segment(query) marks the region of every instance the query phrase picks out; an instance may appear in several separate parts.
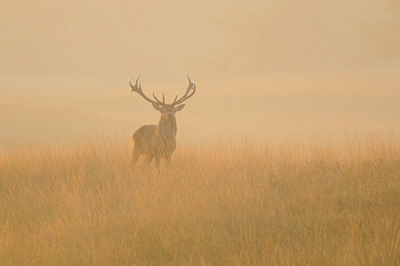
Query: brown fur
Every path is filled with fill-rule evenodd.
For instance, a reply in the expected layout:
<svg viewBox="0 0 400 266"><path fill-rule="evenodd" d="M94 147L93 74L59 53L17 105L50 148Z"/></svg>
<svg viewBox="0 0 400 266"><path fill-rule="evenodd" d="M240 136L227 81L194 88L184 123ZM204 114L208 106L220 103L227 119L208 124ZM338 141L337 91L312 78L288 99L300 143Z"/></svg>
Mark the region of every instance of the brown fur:
<svg viewBox="0 0 400 266"><path fill-rule="evenodd" d="M163 113L162 114L160 121L158 125L145 125L141 127L133 134L132 141L132 166L136 163L140 156L143 155L147 157L147 161L151 162L154 157L156 164L157 168L159 168L160 160L164 159L169 162L172 154L176 147L176 126L175 115L171 118L167 119Z"/></svg>

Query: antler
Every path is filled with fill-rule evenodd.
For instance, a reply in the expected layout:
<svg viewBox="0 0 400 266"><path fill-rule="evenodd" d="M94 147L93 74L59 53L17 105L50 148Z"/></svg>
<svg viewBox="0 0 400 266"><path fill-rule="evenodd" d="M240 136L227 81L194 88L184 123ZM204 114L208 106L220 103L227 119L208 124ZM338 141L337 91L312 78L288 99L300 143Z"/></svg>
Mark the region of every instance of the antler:
<svg viewBox="0 0 400 266"><path fill-rule="evenodd" d="M185 94L178 100L176 100L177 98L177 94L172 104L173 105L177 105L182 103L188 99L193 96L196 91L196 84L192 82L189 76L187 74L187 76L189 83L188 87ZM192 90L193 90L190 94L188 93Z"/></svg>
<svg viewBox="0 0 400 266"><path fill-rule="evenodd" d="M153 91L153 97L157 100L158 104L163 105L165 105L165 97L163 92L163 102L161 102L155 95Z"/></svg>
<svg viewBox="0 0 400 266"><path fill-rule="evenodd" d="M140 74L136 80L136 82L134 86L130 81L130 79L128 79L129 84L131 88L131 92L135 91L137 93L143 97L146 100L151 103L161 105L163 106L168 104L165 103L165 97L163 92L163 101L160 101L155 95L153 91L153 96L156 101L153 100L147 97L143 92L141 88L141 84L139 81ZM188 87L185 94L178 100L177 99L178 96L177 93L173 101L170 105L177 105L182 103L188 99L193 96L196 91L196 84L192 82L189 76L187 74L187 76L189 83Z"/></svg>
<svg viewBox="0 0 400 266"><path fill-rule="evenodd" d="M131 92L135 91L137 93L141 96L146 100L151 103L161 105L165 105L165 98L163 93L163 102L159 101L153 92L153 97L157 100L155 101L154 101L148 98L143 92L141 88L141 84L140 81L138 86L138 81L140 77L140 74L136 80L136 81L135 85L132 85L130 81L130 79L128 79L129 84L131 88Z"/></svg>

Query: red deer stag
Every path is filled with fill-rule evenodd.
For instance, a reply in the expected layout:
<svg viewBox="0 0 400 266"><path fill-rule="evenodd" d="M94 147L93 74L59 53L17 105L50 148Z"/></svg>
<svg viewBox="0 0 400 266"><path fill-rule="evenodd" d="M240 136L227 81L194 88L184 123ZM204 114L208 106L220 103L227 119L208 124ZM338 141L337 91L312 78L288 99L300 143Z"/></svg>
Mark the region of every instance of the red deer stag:
<svg viewBox="0 0 400 266"><path fill-rule="evenodd" d="M133 148L132 153L131 164L133 167L141 155L147 156L147 161L150 162L154 159L158 170L160 166L160 160L164 159L169 162L172 154L176 147L176 139L177 127L175 115L175 112L182 110L185 106L184 102L188 99L193 96L196 91L196 86L187 75L189 84L184 95L179 99L177 99L177 93L172 103L166 105L164 94L163 95L163 101L161 101L153 94L155 101L147 97L142 91L140 81L138 86L139 75L134 86L129 79L129 84L131 88L131 92L136 92L148 102L152 103L153 107L161 113L161 116L158 125L145 125L139 128L133 135L132 144Z"/></svg>

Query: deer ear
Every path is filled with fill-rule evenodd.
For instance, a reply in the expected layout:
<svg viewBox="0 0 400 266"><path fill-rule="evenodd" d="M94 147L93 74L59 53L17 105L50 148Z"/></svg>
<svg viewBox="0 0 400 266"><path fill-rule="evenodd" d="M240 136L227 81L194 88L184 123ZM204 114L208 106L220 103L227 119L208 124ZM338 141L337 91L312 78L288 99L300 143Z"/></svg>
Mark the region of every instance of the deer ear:
<svg viewBox="0 0 400 266"><path fill-rule="evenodd" d="M185 104L180 104L182 105L177 105L179 106L175 107L175 112L178 111L182 110L185 106Z"/></svg>
<svg viewBox="0 0 400 266"><path fill-rule="evenodd" d="M162 110L162 109L158 104L154 103L153 102L153 107L157 110L161 112Z"/></svg>

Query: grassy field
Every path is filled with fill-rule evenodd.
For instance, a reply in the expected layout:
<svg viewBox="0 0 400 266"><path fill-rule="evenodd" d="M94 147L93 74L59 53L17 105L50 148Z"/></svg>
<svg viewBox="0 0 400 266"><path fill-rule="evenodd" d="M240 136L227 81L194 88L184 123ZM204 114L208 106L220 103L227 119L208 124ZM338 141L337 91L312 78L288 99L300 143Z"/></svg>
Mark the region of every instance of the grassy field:
<svg viewBox="0 0 400 266"><path fill-rule="evenodd" d="M168 169L164 164L160 175L152 166L146 167L142 161L132 172L129 168L129 142L123 138L78 141L72 144L46 145L32 145L22 148L9 149L0 155L0 265L30 265L67 264L74 265L131 264L214 265L265 264L298 265L302 264L321 265L395 265L400 263L400 138L393 136L348 136L339 141L324 138L290 139L275 144L248 140L179 144Z"/></svg>

